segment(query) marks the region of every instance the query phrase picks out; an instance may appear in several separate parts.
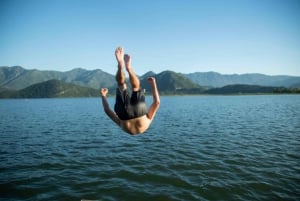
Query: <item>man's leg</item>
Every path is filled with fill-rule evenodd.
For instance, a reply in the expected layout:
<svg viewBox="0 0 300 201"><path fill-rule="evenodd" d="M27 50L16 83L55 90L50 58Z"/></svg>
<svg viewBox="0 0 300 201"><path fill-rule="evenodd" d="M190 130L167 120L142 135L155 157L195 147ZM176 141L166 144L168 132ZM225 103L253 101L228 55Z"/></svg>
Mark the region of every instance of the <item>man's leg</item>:
<svg viewBox="0 0 300 201"><path fill-rule="evenodd" d="M129 77L132 87L133 91L138 91L140 88L140 81L139 79L134 72L131 66L131 60L130 55L126 54L124 55L125 65L126 69L129 75Z"/></svg>
<svg viewBox="0 0 300 201"><path fill-rule="evenodd" d="M124 64L124 60L123 56L124 54L123 49L122 47L118 47L115 51L115 54L118 65L118 69L116 75L116 80L120 89L122 90L126 89L126 82L125 73L123 68Z"/></svg>

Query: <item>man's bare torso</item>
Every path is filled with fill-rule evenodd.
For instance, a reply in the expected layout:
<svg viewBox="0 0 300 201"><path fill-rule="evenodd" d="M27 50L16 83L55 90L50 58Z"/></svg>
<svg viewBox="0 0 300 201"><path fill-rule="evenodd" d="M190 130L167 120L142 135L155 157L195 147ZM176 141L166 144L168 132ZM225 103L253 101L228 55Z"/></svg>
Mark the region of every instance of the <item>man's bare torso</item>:
<svg viewBox="0 0 300 201"><path fill-rule="evenodd" d="M146 130L147 130L151 122L151 120L146 116L148 115L143 115L143 116L136 118L128 120L121 120L120 125L121 128L125 131L131 134L138 134L142 133Z"/></svg>

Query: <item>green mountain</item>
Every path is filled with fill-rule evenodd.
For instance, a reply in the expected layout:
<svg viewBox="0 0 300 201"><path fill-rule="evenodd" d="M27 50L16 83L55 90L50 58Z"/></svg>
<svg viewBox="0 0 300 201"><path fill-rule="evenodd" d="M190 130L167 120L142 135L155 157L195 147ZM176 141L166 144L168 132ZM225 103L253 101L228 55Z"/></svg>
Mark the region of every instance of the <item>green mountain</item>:
<svg viewBox="0 0 300 201"><path fill-rule="evenodd" d="M274 76L253 73L249 74L236 74L226 75L214 72L197 72L195 73L185 74L186 77L190 79L194 82L202 86L217 87L222 87L228 85L240 84L251 85L270 86L281 87L279 86L288 87L299 87L300 89L300 77L294 76L286 76L282 75Z"/></svg>
<svg viewBox="0 0 300 201"><path fill-rule="evenodd" d="M96 70L87 70L79 68L77 68L70 71L65 72L63 73L64 75L62 79L63 81L76 84L82 86L90 87L96 89L103 87L111 88L116 86L115 76L98 69Z"/></svg>
<svg viewBox="0 0 300 201"><path fill-rule="evenodd" d="M152 71L150 71L139 77L141 80L142 80L149 77L154 76L157 74Z"/></svg>
<svg viewBox="0 0 300 201"><path fill-rule="evenodd" d="M0 98L47 98L68 97L95 97L99 96L99 94L98 90L90 88L75 85L75 84L66 83L62 81L53 79L54 80L49 80L41 83L35 84L18 91L9 90L0 92Z"/></svg>
<svg viewBox="0 0 300 201"><path fill-rule="evenodd" d="M27 70L19 66L15 66L13 67L0 67L0 91L6 89L15 90L19 90L27 87L31 85L39 83L53 79L55 79L71 83L82 86L98 89L104 86L110 88L115 86L115 79L113 75L107 73L100 70L93 70L91 71L83 69L78 68L70 71L65 72L53 71Z"/></svg>
<svg viewBox="0 0 300 201"><path fill-rule="evenodd" d="M158 88L160 92L160 93L173 94L191 94L200 93L204 91L204 89L200 86L199 85L194 83L183 75L184 74L177 73L170 71L164 71L156 75L150 74L155 77ZM146 76L143 76L143 78L141 81L141 86L147 90L145 91L151 91L151 89Z"/></svg>
<svg viewBox="0 0 300 201"><path fill-rule="evenodd" d="M98 96L98 89L102 87L106 87L110 89L110 93L114 93L116 85L115 76L99 70L88 70L77 68L67 72L51 71L27 70L18 66L13 67L0 67L0 97L4 98L17 97L22 97L26 98L35 97L61 97ZM147 80L150 75L155 77L160 94L228 94L261 93L299 93L299 77L285 76L269 76L258 74L230 75L226 76L214 72L206 73L198 73L192 74L196 77L190 79L187 75L170 71L164 71L158 74L150 71L141 76L141 87L146 89L147 92L152 92ZM203 87L214 83L217 85L237 82L241 82L242 84L230 84L222 87L209 89ZM196 84L198 83L192 80L201 78L202 75L203 85ZM267 86L271 83L275 83L283 85ZM286 88L284 84L291 86ZM90 91L92 87L95 91ZM244 82L252 84L243 84ZM266 86L260 83L266 84Z"/></svg>

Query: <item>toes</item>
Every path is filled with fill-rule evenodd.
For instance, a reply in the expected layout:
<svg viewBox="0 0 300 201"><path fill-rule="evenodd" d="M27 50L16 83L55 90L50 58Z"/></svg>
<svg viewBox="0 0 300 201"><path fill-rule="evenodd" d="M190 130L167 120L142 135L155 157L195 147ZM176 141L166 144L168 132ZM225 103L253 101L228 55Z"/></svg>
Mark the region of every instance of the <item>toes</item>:
<svg viewBox="0 0 300 201"><path fill-rule="evenodd" d="M115 51L117 53L122 53L123 52L123 48L121 47L117 47Z"/></svg>
<svg viewBox="0 0 300 201"><path fill-rule="evenodd" d="M121 52L123 52L123 48L122 47L118 47L118 51Z"/></svg>

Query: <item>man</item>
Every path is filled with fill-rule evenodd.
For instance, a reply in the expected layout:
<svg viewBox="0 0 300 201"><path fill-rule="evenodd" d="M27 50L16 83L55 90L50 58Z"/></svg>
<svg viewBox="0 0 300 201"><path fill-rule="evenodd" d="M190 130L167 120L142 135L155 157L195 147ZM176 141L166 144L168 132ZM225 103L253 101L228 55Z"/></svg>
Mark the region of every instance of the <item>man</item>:
<svg viewBox="0 0 300 201"><path fill-rule="evenodd" d="M146 131L149 127L159 107L160 103L159 94L157 89L156 82L154 77L149 77L148 81L152 89L153 97L153 102L149 108L148 113L146 106L144 92L140 87L140 81L134 72L131 65L131 59L129 55L125 54L122 47L118 47L115 51L115 54L118 65L118 69L116 75L116 79L118 86L116 90L116 102L114 107L114 111L111 110L107 101L106 97L108 92L108 88L101 88L100 93L102 97L102 102L104 110L108 117L124 130L126 132L133 135L142 133ZM129 75L129 79L132 87L132 93L130 97L127 87L124 69L124 64Z"/></svg>

